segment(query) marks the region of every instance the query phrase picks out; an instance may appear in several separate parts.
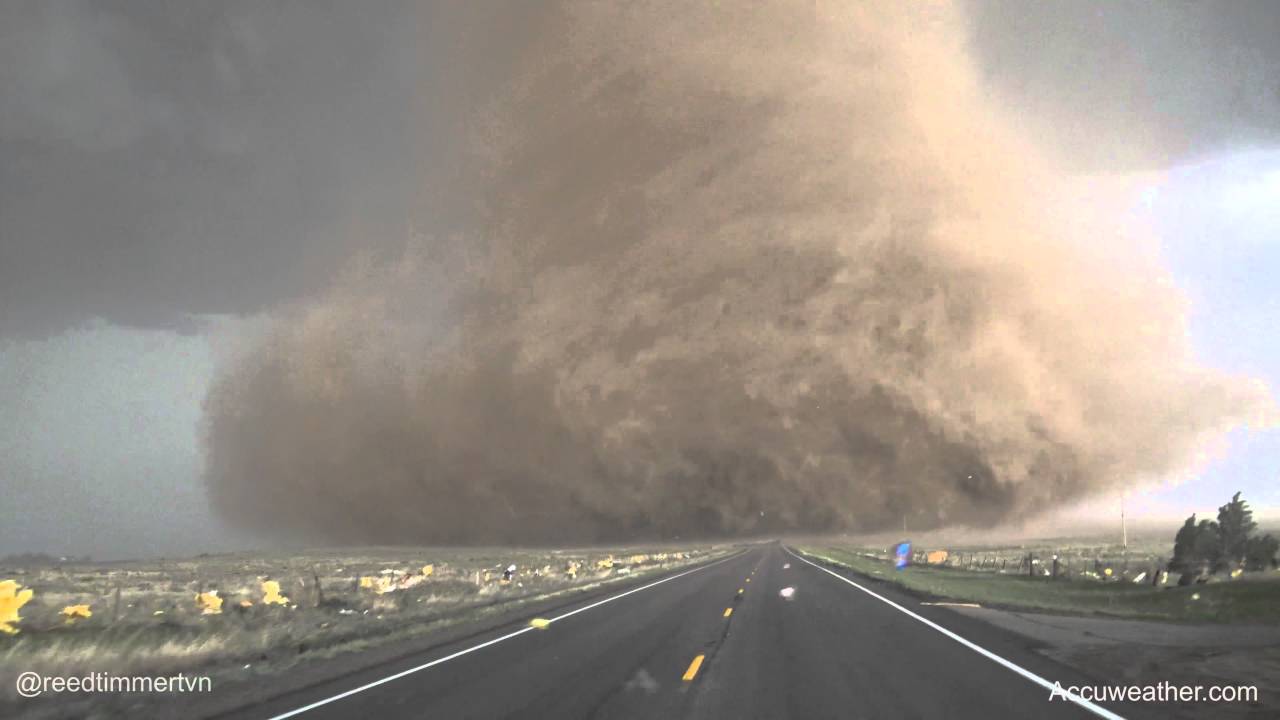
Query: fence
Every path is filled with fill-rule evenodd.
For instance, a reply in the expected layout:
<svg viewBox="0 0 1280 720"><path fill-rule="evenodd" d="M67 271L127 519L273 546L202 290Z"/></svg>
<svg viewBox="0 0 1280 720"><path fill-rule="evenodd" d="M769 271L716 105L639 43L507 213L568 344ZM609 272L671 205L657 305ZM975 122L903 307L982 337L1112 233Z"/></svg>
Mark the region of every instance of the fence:
<svg viewBox="0 0 1280 720"><path fill-rule="evenodd" d="M1167 558L1149 553L1117 553L1111 548L1084 549L1032 550L1018 548L998 550L917 550L913 552L912 563L918 566L1026 576L1053 580L1115 582L1123 581L1161 585L1168 582Z"/></svg>

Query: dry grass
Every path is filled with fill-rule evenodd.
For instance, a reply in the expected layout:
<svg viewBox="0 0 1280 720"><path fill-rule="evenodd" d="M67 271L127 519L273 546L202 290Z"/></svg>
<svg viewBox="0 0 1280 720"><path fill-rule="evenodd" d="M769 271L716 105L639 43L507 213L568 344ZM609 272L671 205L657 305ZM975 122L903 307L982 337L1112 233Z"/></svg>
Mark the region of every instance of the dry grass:
<svg viewBox="0 0 1280 720"><path fill-rule="evenodd" d="M394 635L419 632L438 624L639 575L663 571L728 551L728 546L676 551L668 549L574 550L555 551L509 550L370 549L354 553L320 552L294 556L225 555L170 562L105 563L31 568L0 567L0 578L11 578L36 592L22 611L18 635L0 637L0 665L49 674L65 674L107 670L117 673L166 673L213 666L290 664L315 653L330 654ZM220 614L203 614L196 595L215 591L222 600ZM67 605L89 604L93 615L68 622L62 612ZM286 604L265 604L267 579L277 581ZM518 571L509 582L502 581L503 570L514 563Z"/></svg>

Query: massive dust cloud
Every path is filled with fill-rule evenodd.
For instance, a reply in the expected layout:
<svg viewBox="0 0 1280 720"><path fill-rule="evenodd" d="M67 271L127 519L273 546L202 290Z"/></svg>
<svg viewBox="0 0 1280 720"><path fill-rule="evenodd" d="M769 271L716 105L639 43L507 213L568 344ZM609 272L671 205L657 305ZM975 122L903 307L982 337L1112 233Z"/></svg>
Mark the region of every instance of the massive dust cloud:
<svg viewBox="0 0 1280 720"><path fill-rule="evenodd" d="M357 260L326 295L278 310L266 335L228 364L206 400L207 488L219 513L236 526L340 543L544 543L686 538L834 530L993 524L1027 517L1108 489L1154 481L1187 466L1202 443L1271 409L1262 387L1196 366L1185 338L1184 301L1143 241L1126 234L1120 213L1096 204L1072 206L1065 181L979 87L967 56L962 20L946 7L832 3L701 4L644 2L566 5L517 24L526 33L502 63L484 67L487 48L513 39L461 19L451 87L467 87L467 73L499 75L487 97L468 105L456 176L423 179L432 205L467 208L467 227L439 235L425 217L403 257Z"/></svg>

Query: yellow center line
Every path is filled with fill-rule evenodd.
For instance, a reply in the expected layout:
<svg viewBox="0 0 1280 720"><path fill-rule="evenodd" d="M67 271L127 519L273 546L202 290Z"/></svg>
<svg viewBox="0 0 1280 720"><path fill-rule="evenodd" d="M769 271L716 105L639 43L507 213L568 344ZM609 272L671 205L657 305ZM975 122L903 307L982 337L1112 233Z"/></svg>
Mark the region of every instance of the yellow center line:
<svg viewBox="0 0 1280 720"><path fill-rule="evenodd" d="M683 681L688 682L692 681L696 676L705 657L704 655L700 654L693 659L689 667L683 676Z"/></svg>
<svg viewBox="0 0 1280 720"><path fill-rule="evenodd" d="M733 608L729 607L730 608L726 608L723 614L723 617L728 618L732 614Z"/></svg>

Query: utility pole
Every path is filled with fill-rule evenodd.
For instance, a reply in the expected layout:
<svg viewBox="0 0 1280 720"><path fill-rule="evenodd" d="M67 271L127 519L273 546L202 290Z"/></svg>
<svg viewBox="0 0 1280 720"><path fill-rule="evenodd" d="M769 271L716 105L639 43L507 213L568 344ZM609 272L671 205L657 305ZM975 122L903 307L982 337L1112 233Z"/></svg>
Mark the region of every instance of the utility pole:
<svg viewBox="0 0 1280 720"><path fill-rule="evenodd" d="M1122 530L1122 547L1127 550L1127 530L1124 503L1124 493L1122 492L1120 500L1120 511Z"/></svg>

